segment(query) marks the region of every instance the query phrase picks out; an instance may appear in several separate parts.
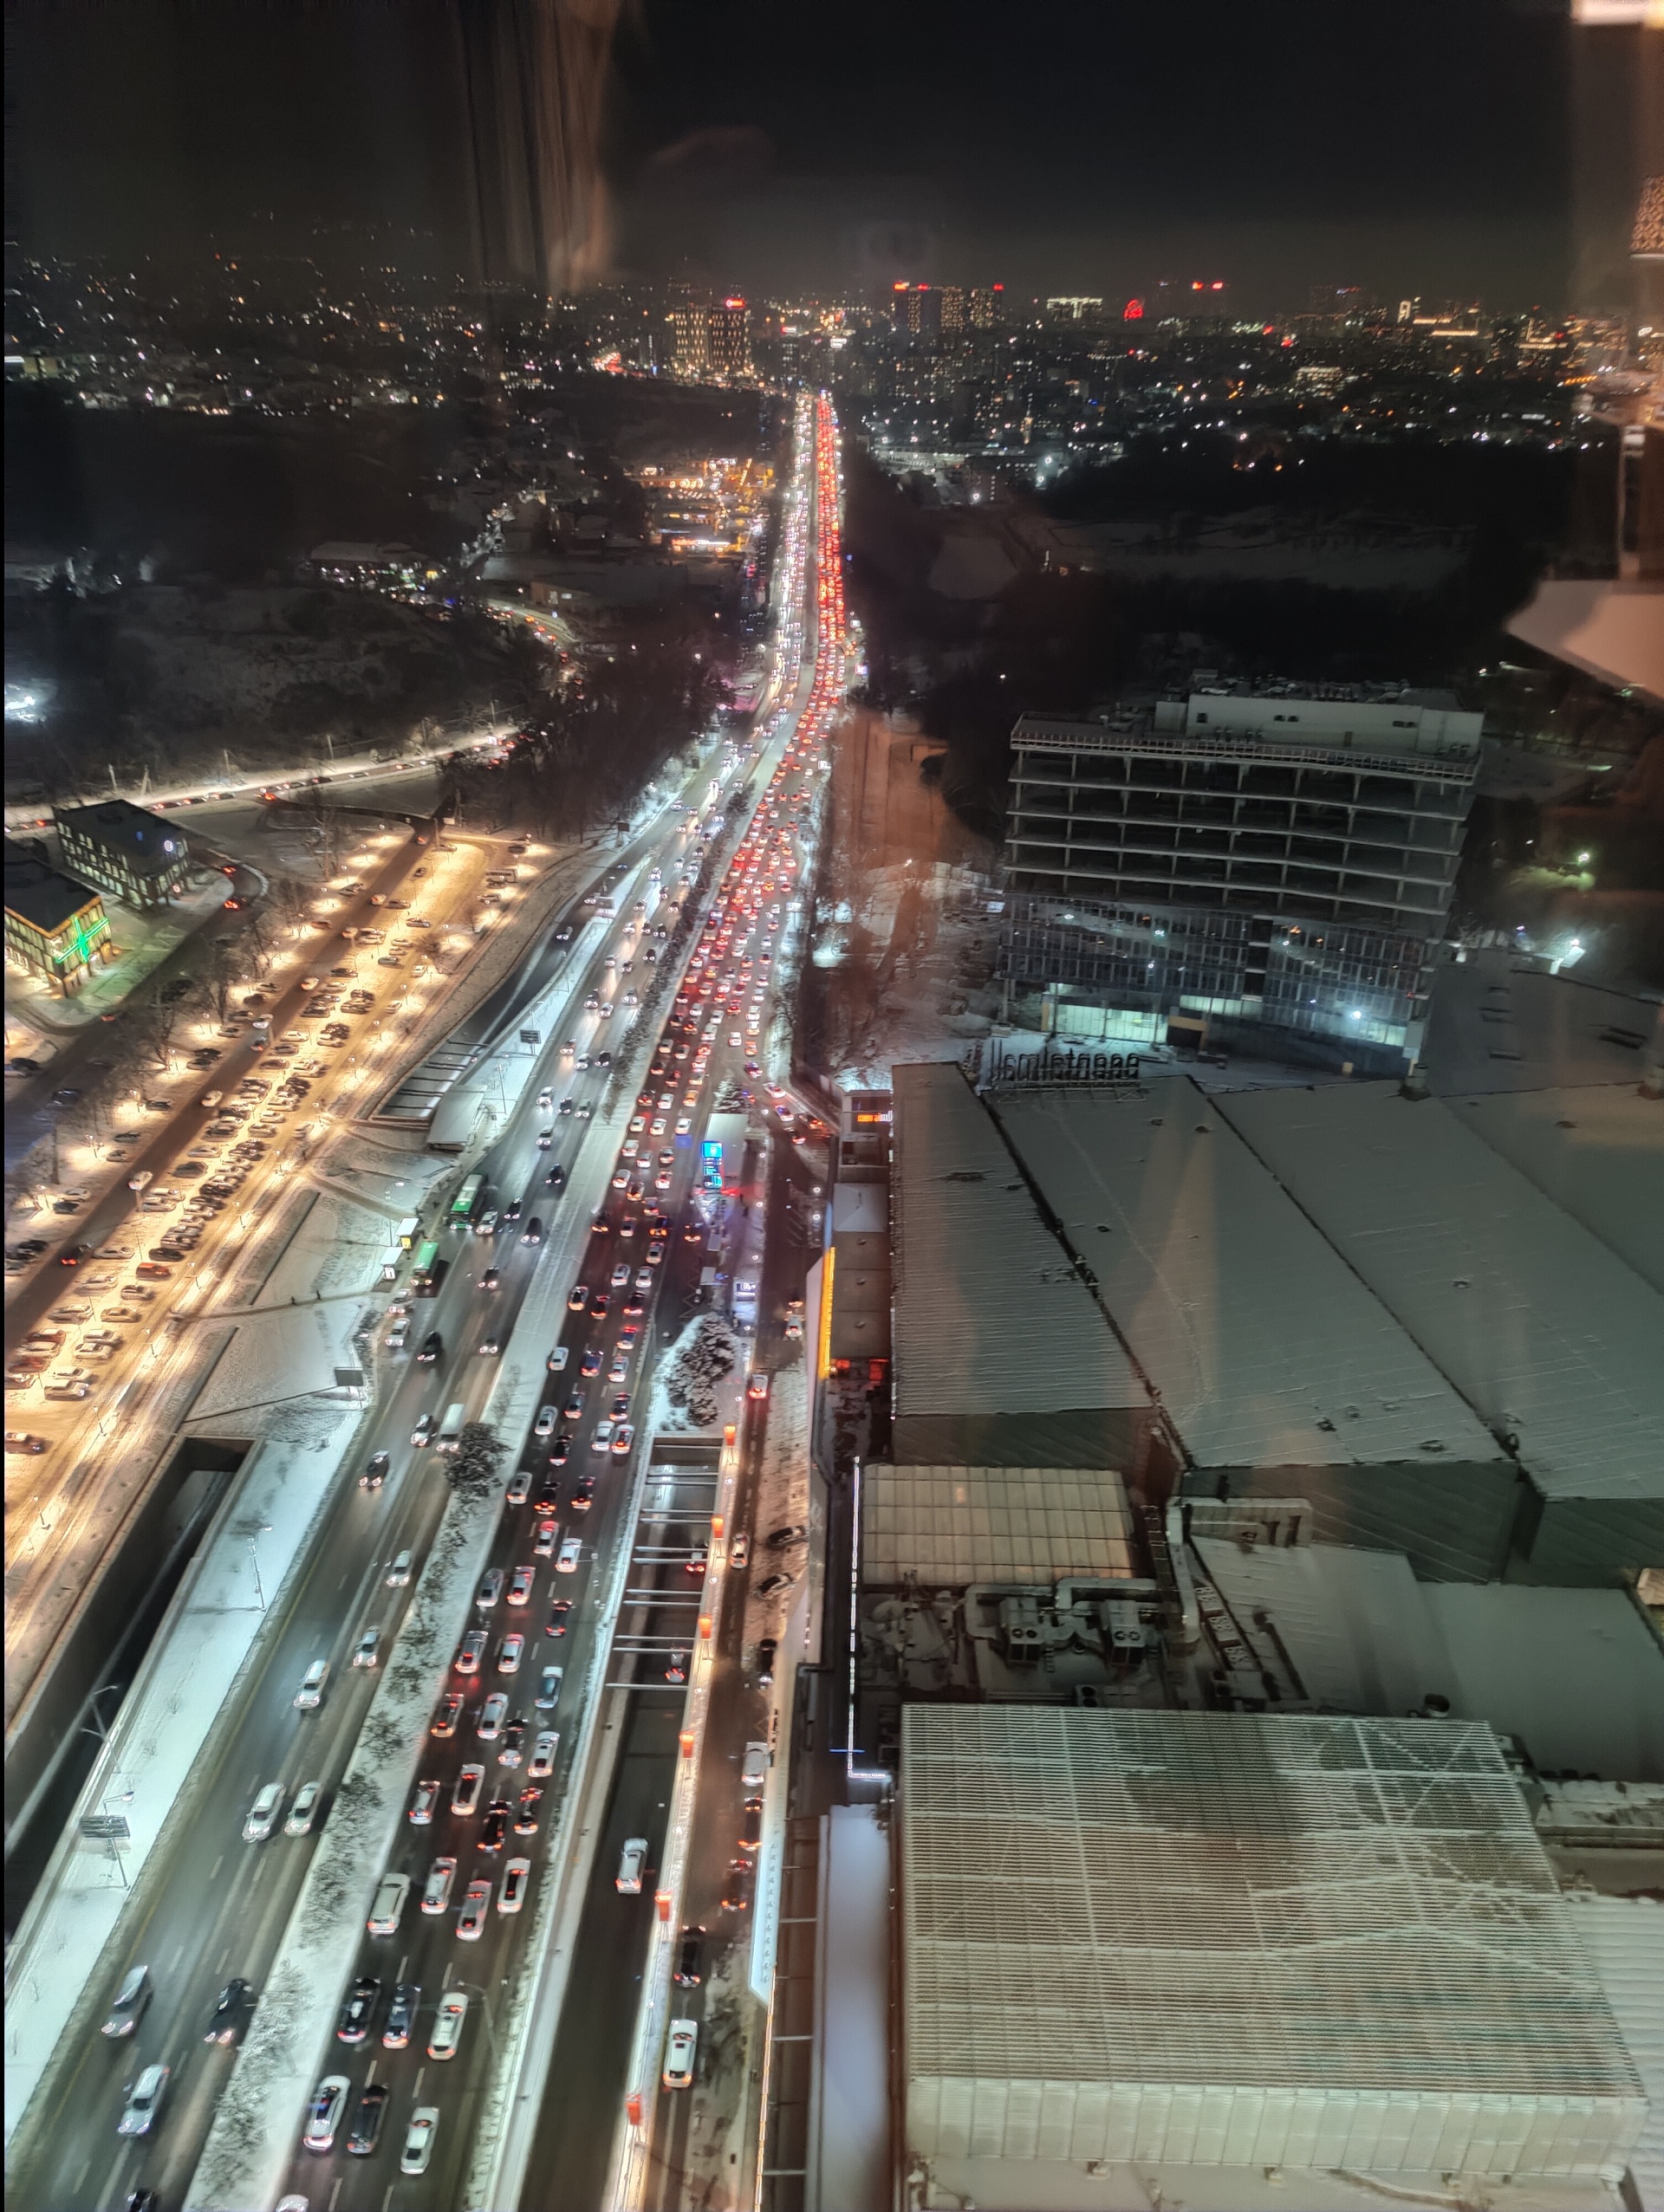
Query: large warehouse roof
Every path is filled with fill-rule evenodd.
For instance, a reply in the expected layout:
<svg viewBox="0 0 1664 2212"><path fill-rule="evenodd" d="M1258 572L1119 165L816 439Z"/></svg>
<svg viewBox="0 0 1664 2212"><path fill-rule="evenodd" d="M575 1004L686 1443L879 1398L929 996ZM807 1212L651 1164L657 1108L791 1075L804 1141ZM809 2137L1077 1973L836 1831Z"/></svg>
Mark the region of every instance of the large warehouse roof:
<svg viewBox="0 0 1664 2212"><path fill-rule="evenodd" d="M861 1574L868 1585L895 1584L910 1573L922 1584L961 1587L978 1583L1053 1584L1072 1579L1120 1579L1137 1573L1131 1552L1132 1521L1123 1482L1115 1471L1095 1469L893 1466L874 1463L865 1469L862 1479Z"/></svg>
<svg viewBox="0 0 1664 2212"><path fill-rule="evenodd" d="M1056 1240L1043 1225L1000 1135L957 1067L922 1064L895 1067L893 1190L894 1223L894 1385L896 1417L1033 1415L1145 1407L1148 1398L1129 1360Z"/></svg>
<svg viewBox="0 0 1664 2212"><path fill-rule="evenodd" d="M1664 1298L1437 1100L1407 1101L1391 1083L1221 1094L1218 1106L1364 1281L1494 1430L1518 1437L1520 1458L1546 1498L1664 1501Z"/></svg>
<svg viewBox="0 0 1664 2212"><path fill-rule="evenodd" d="M1661 1293L1664 1293L1664 1101L1645 1097L1635 1081L1473 1095L1446 1095L1444 1106L1554 1203L1577 1221Z"/></svg>
<svg viewBox="0 0 1664 2212"><path fill-rule="evenodd" d="M1063 1089L992 1093L994 1109L1071 1242L1096 1275L1104 1304L1154 1384L1198 1466L1318 1468L1501 1460L1498 1447L1433 1366L1193 1086L1171 1080L1142 1099Z"/></svg>
<svg viewBox="0 0 1664 2212"><path fill-rule="evenodd" d="M904 1709L900 1800L908 2150L915 2157L1175 2161L1199 2165L1573 2176L1618 2170L1646 2121L1646 2100L1607 1998L1581 1946L1497 1737L1472 1723L913 1704Z"/></svg>

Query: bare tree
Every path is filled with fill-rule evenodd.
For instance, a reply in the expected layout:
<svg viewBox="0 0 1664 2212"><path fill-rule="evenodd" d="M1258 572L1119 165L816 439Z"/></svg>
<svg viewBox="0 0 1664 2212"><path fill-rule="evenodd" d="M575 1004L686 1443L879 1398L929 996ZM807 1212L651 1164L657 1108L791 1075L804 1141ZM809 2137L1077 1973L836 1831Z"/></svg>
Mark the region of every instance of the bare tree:
<svg viewBox="0 0 1664 2212"><path fill-rule="evenodd" d="M448 1457L445 1469L446 1481L455 1491L475 1495L484 1494L509 1447L489 1424L474 1422L465 1424L460 1431L457 1449Z"/></svg>

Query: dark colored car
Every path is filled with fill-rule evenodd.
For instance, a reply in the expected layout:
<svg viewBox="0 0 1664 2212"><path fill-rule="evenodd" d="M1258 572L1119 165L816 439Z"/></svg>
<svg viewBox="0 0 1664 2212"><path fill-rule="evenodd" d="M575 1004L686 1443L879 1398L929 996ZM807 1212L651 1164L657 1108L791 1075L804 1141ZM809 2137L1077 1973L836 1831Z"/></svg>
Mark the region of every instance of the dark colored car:
<svg viewBox="0 0 1664 2212"><path fill-rule="evenodd" d="M390 1466L390 1454L384 1450L374 1454L359 1478L359 1488L369 1490L378 1489L383 1485Z"/></svg>
<svg viewBox="0 0 1664 2212"><path fill-rule="evenodd" d="M517 1836L527 1836L537 1833L538 1820L536 1808L543 1793L542 1788L534 1785L522 1790L513 1823L514 1832Z"/></svg>
<svg viewBox="0 0 1664 2212"><path fill-rule="evenodd" d="M395 2049L406 2047L415 2030L415 2023L421 1995L420 1984L399 1983L395 1988L381 2040L385 2047Z"/></svg>
<svg viewBox="0 0 1664 2212"><path fill-rule="evenodd" d="M595 1476L586 1474L578 1477L574 1486L571 1502L572 1510L582 1512L591 1510L596 1482Z"/></svg>
<svg viewBox="0 0 1664 2212"><path fill-rule="evenodd" d="M777 1648L777 1638L768 1638L760 1640L757 1648L757 1682L760 1687L772 1684L774 1664Z"/></svg>
<svg viewBox="0 0 1664 2212"><path fill-rule="evenodd" d="M433 1364L442 1356L444 1350L443 1337L436 1329L426 1336L417 1356L419 1362L425 1364Z"/></svg>
<svg viewBox="0 0 1664 2212"><path fill-rule="evenodd" d="M337 2027L337 2039L349 2046L363 2042L368 2035L380 1988L380 1982L374 1977L361 1976L355 1980L341 2008Z"/></svg>
<svg viewBox="0 0 1664 2212"><path fill-rule="evenodd" d="M245 2027L253 2000L253 1993L248 1982L242 1978L235 1978L225 1986L218 1999L204 2040L211 2044L229 2045L237 2041Z"/></svg>
<svg viewBox="0 0 1664 2212"><path fill-rule="evenodd" d="M347 2137L346 2148L349 2156L369 2157L376 2149L384 2123L391 2092L386 2084L378 2083L367 2086L361 2094Z"/></svg>
<svg viewBox="0 0 1664 2212"><path fill-rule="evenodd" d="M501 1850L509 1827L511 1808L506 1800L498 1799L490 1801L476 1839L477 1848L484 1852L494 1854Z"/></svg>
<svg viewBox="0 0 1664 2212"><path fill-rule="evenodd" d="M705 1928L701 1925L687 1927L682 1932L673 1980L681 1987L699 1986L702 1980L703 1952Z"/></svg>

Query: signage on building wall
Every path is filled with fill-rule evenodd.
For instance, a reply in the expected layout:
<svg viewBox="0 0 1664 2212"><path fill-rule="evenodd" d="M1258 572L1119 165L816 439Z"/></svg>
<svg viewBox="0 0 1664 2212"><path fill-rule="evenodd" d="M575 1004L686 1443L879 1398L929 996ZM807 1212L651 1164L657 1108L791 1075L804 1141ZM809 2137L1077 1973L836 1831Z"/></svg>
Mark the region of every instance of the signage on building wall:
<svg viewBox="0 0 1664 2212"><path fill-rule="evenodd" d="M1136 1083L1141 1079L1141 1060L1139 1054L1075 1049L1047 1049L1036 1052L1010 1053L1002 1048L992 1054L983 1079L983 1087L1029 1087L1070 1082L1095 1084Z"/></svg>

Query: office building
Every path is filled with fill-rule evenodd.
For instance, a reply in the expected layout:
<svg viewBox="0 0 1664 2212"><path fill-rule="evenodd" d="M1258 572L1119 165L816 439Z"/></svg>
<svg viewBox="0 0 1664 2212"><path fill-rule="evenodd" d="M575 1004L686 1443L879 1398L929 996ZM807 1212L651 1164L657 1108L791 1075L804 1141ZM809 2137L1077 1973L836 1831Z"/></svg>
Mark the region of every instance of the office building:
<svg viewBox="0 0 1664 2212"><path fill-rule="evenodd" d="M1263 1028L1334 1042L1358 1064L1390 1072L1417 1055L1436 947L1443 932L1479 761L1481 716L1410 697L1299 697L1283 690L1258 694L1199 692L1114 723L1024 715L1015 727L1003 960L1011 994L1042 1000L1037 1016L1047 1027L1082 1035L1181 1041Z"/></svg>
<svg viewBox="0 0 1664 2212"><path fill-rule="evenodd" d="M51 866L42 855L9 840L5 842L5 942L8 961L47 981L61 996L71 993L85 981L95 960L107 964L116 953L102 899L96 891Z"/></svg>
<svg viewBox="0 0 1664 2212"><path fill-rule="evenodd" d="M164 818L118 797L84 807L57 808L55 819L62 851L67 863L108 895L132 907L163 905L185 888L190 872L189 853L184 834Z"/></svg>

